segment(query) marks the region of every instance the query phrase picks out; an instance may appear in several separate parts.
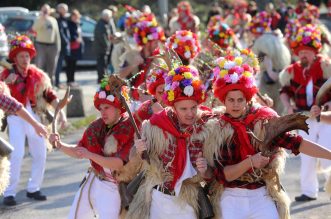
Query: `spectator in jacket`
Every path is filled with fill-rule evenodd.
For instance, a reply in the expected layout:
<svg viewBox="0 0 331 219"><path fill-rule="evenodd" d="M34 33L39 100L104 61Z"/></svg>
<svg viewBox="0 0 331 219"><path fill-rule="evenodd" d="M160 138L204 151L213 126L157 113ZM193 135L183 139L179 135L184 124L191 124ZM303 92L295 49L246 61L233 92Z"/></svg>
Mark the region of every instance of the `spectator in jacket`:
<svg viewBox="0 0 331 219"><path fill-rule="evenodd" d="M110 40L111 32L109 23L112 16L112 12L108 9L104 9L101 14L101 17L97 23L94 32L94 46L97 58L97 63L98 83L100 83L103 77L105 73L106 75L107 60L110 50Z"/></svg>
<svg viewBox="0 0 331 219"><path fill-rule="evenodd" d="M68 21L66 17L65 16L68 11L68 5L64 3L59 3L57 7L58 16L57 21L60 34L61 42L61 48L57 64L57 66L55 74L55 86L59 88L59 78L62 68L63 62L65 59L65 57L70 55L70 33L68 25Z"/></svg>

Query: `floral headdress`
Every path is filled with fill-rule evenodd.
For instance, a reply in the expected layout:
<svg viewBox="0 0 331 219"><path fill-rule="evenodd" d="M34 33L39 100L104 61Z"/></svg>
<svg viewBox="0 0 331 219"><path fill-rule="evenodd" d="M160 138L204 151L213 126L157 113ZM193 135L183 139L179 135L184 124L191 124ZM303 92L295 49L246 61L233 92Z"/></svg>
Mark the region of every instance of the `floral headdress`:
<svg viewBox="0 0 331 219"><path fill-rule="evenodd" d="M289 43L289 44L296 39L297 34L301 26L301 25L298 19L290 19L286 25L285 30L285 37Z"/></svg>
<svg viewBox="0 0 331 219"><path fill-rule="evenodd" d="M168 71L164 68L167 68L164 66L160 66L152 69L146 80L146 84L148 92L152 95L155 95L156 91L156 88L160 85L165 84L165 79L167 75Z"/></svg>
<svg viewBox="0 0 331 219"><path fill-rule="evenodd" d="M142 12L138 11L132 11L134 12L129 13L131 12L126 12L125 17L125 29L129 29L134 27L138 21L139 19L139 14Z"/></svg>
<svg viewBox="0 0 331 219"><path fill-rule="evenodd" d="M177 31L171 36L167 39L166 44L165 44L168 49L172 48L182 59L184 62L184 60L189 61L189 60L194 58L200 52L201 48L198 38L198 36L194 33L190 31L184 30L180 30L182 31Z"/></svg>
<svg viewBox="0 0 331 219"><path fill-rule="evenodd" d="M321 31L317 26L310 24L309 24L300 28L298 32L297 36L295 40L291 42L291 47L294 51L296 54L302 49L310 49L316 52L317 52L321 49L322 45L321 40Z"/></svg>
<svg viewBox="0 0 331 219"><path fill-rule="evenodd" d="M271 18L266 11L261 11L263 12L260 12L254 16L249 24L249 30L254 34L262 34L271 30L270 28L271 24Z"/></svg>
<svg viewBox="0 0 331 219"><path fill-rule="evenodd" d="M163 41L165 40L165 37L163 29L159 26L154 15L152 14L146 14L146 13L141 16L140 16L138 21L135 25L134 32L134 38L137 44L142 46L148 43L148 41L158 40Z"/></svg>
<svg viewBox="0 0 331 219"><path fill-rule="evenodd" d="M19 35L21 36L16 36L10 43L10 47L9 58L11 60L13 60L17 54L18 53L22 51L26 51L29 52L31 60L36 54L36 51L34 46L30 38L25 35Z"/></svg>
<svg viewBox="0 0 331 219"><path fill-rule="evenodd" d="M103 78L100 84L100 88L97 91L94 96L94 104L95 108L99 110L100 105L103 104L108 104L112 105L117 108L120 109L121 113L123 113L127 110L125 108L119 99L115 94L111 92L111 84L109 84L109 78L108 76ZM128 102L129 98L127 91L127 87L123 86L121 89L121 94Z"/></svg>
<svg viewBox="0 0 331 219"><path fill-rule="evenodd" d="M215 15L211 17L207 25L207 29L214 27L215 25L219 25L220 23L224 23L223 17L220 15Z"/></svg>
<svg viewBox="0 0 331 219"><path fill-rule="evenodd" d="M168 106L172 106L177 101L189 99L197 101L198 104L202 103L206 99L206 95L204 86L201 82L199 76L198 70L191 66L180 66L168 72L168 74L165 80L165 93L163 97L164 101Z"/></svg>
<svg viewBox="0 0 331 219"><path fill-rule="evenodd" d="M257 93L258 89L255 80L255 74L259 68L258 60L253 52L247 49L243 49L245 50L236 51L224 57L221 57L216 60L216 66L213 70L214 76L214 81L213 85L214 95L222 101L224 102L227 93L232 90L241 90L245 96L247 101L250 101L253 96Z"/></svg>
<svg viewBox="0 0 331 219"><path fill-rule="evenodd" d="M208 29L209 37L213 42L217 43L220 47L225 49L229 47L233 47L234 45L234 39L235 35L233 30L225 23L220 23Z"/></svg>

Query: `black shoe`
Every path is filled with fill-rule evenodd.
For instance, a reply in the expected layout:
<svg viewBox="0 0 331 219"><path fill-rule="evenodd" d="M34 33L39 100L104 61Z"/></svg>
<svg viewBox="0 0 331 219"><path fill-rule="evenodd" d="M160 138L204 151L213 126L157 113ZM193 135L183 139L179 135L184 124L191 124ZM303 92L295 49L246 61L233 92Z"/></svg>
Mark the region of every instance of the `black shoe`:
<svg viewBox="0 0 331 219"><path fill-rule="evenodd" d="M32 198L36 200L42 201L47 200L47 197L40 192L41 191L37 191L32 193L28 192L27 191L26 195L28 198Z"/></svg>
<svg viewBox="0 0 331 219"><path fill-rule="evenodd" d="M317 199L318 198L313 198L303 194L300 196L295 197L295 200L298 202L312 201Z"/></svg>
<svg viewBox="0 0 331 219"><path fill-rule="evenodd" d="M9 206L13 206L17 205L17 203L14 196L6 196L8 197L4 197L3 202L4 205Z"/></svg>

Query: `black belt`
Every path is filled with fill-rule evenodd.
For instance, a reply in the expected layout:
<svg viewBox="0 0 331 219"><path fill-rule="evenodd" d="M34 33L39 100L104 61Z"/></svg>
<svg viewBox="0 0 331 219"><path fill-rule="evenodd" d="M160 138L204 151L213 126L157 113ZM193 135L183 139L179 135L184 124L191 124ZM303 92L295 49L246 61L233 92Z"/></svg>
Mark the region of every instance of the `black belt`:
<svg viewBox="0 0 331 219"><path fill-rule="evenodd" d="M175 196L175 192L173 189L172 191L165 187L164 187L157 185L152 188L163 193L167 195L174 196Z"/></svg>

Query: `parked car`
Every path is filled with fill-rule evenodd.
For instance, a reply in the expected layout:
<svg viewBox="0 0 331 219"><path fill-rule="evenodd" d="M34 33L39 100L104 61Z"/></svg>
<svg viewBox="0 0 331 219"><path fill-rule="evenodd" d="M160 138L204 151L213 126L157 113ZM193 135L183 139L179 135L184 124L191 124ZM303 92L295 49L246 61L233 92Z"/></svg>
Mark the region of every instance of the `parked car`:
<svg viewBox="0 0 331 219"><path fill-rule="evenodd" d="M29 13L29 10L25 8L21 7L0 7L0 23L5 23L5 22L8 18L20 15L24 15Z"/></svg>
<svg viewBox="0 0 331 219"><path fill-rule="evenodd" d="M83 54L82 59L77 62L77 66L89 66L96 65L96 58L95 53L93 48L94 34L94 29L97 22L91 18L87 16L82 16L81 19L82 30L82 34L85 45L85 49ZM36 34L32 29L33 24L35 20L38 16L38 12L32 12L23 16L17 16L8 18L4 24L6 32L10 39L10 36L14 36L16 33L20 34L24 34L30 37L34 42Z"/></svg>
<svg viewBox="0 0 331 219"><path fill-rule="evenodd" d="M11 38L17 34L22 34L26 35L34 41L35 39L36 33L32 29L33 24L36 18L36 16L30 15L20 15L22 16L17 16L8 18L4 24L5 30L10 39Z"/></svg>
<svg viewBox="0 0 331 219"><path fill-rule="evenodd" d="M2 57L7 57L9 49L8 44L7 36L5 32L5 28L0 23L0 59L4 58Z"/></svg>
<svg viewBox="0 0 331 219"><path fill-rule="evenodd" d="M96 65L96 57L95 52L93 47L94 37L94 30L96 25L96 21L91 18L87 16L82 16L81 19L82 34L85 46L85 47L82 59L77 62L77 65Z"/></svg>

